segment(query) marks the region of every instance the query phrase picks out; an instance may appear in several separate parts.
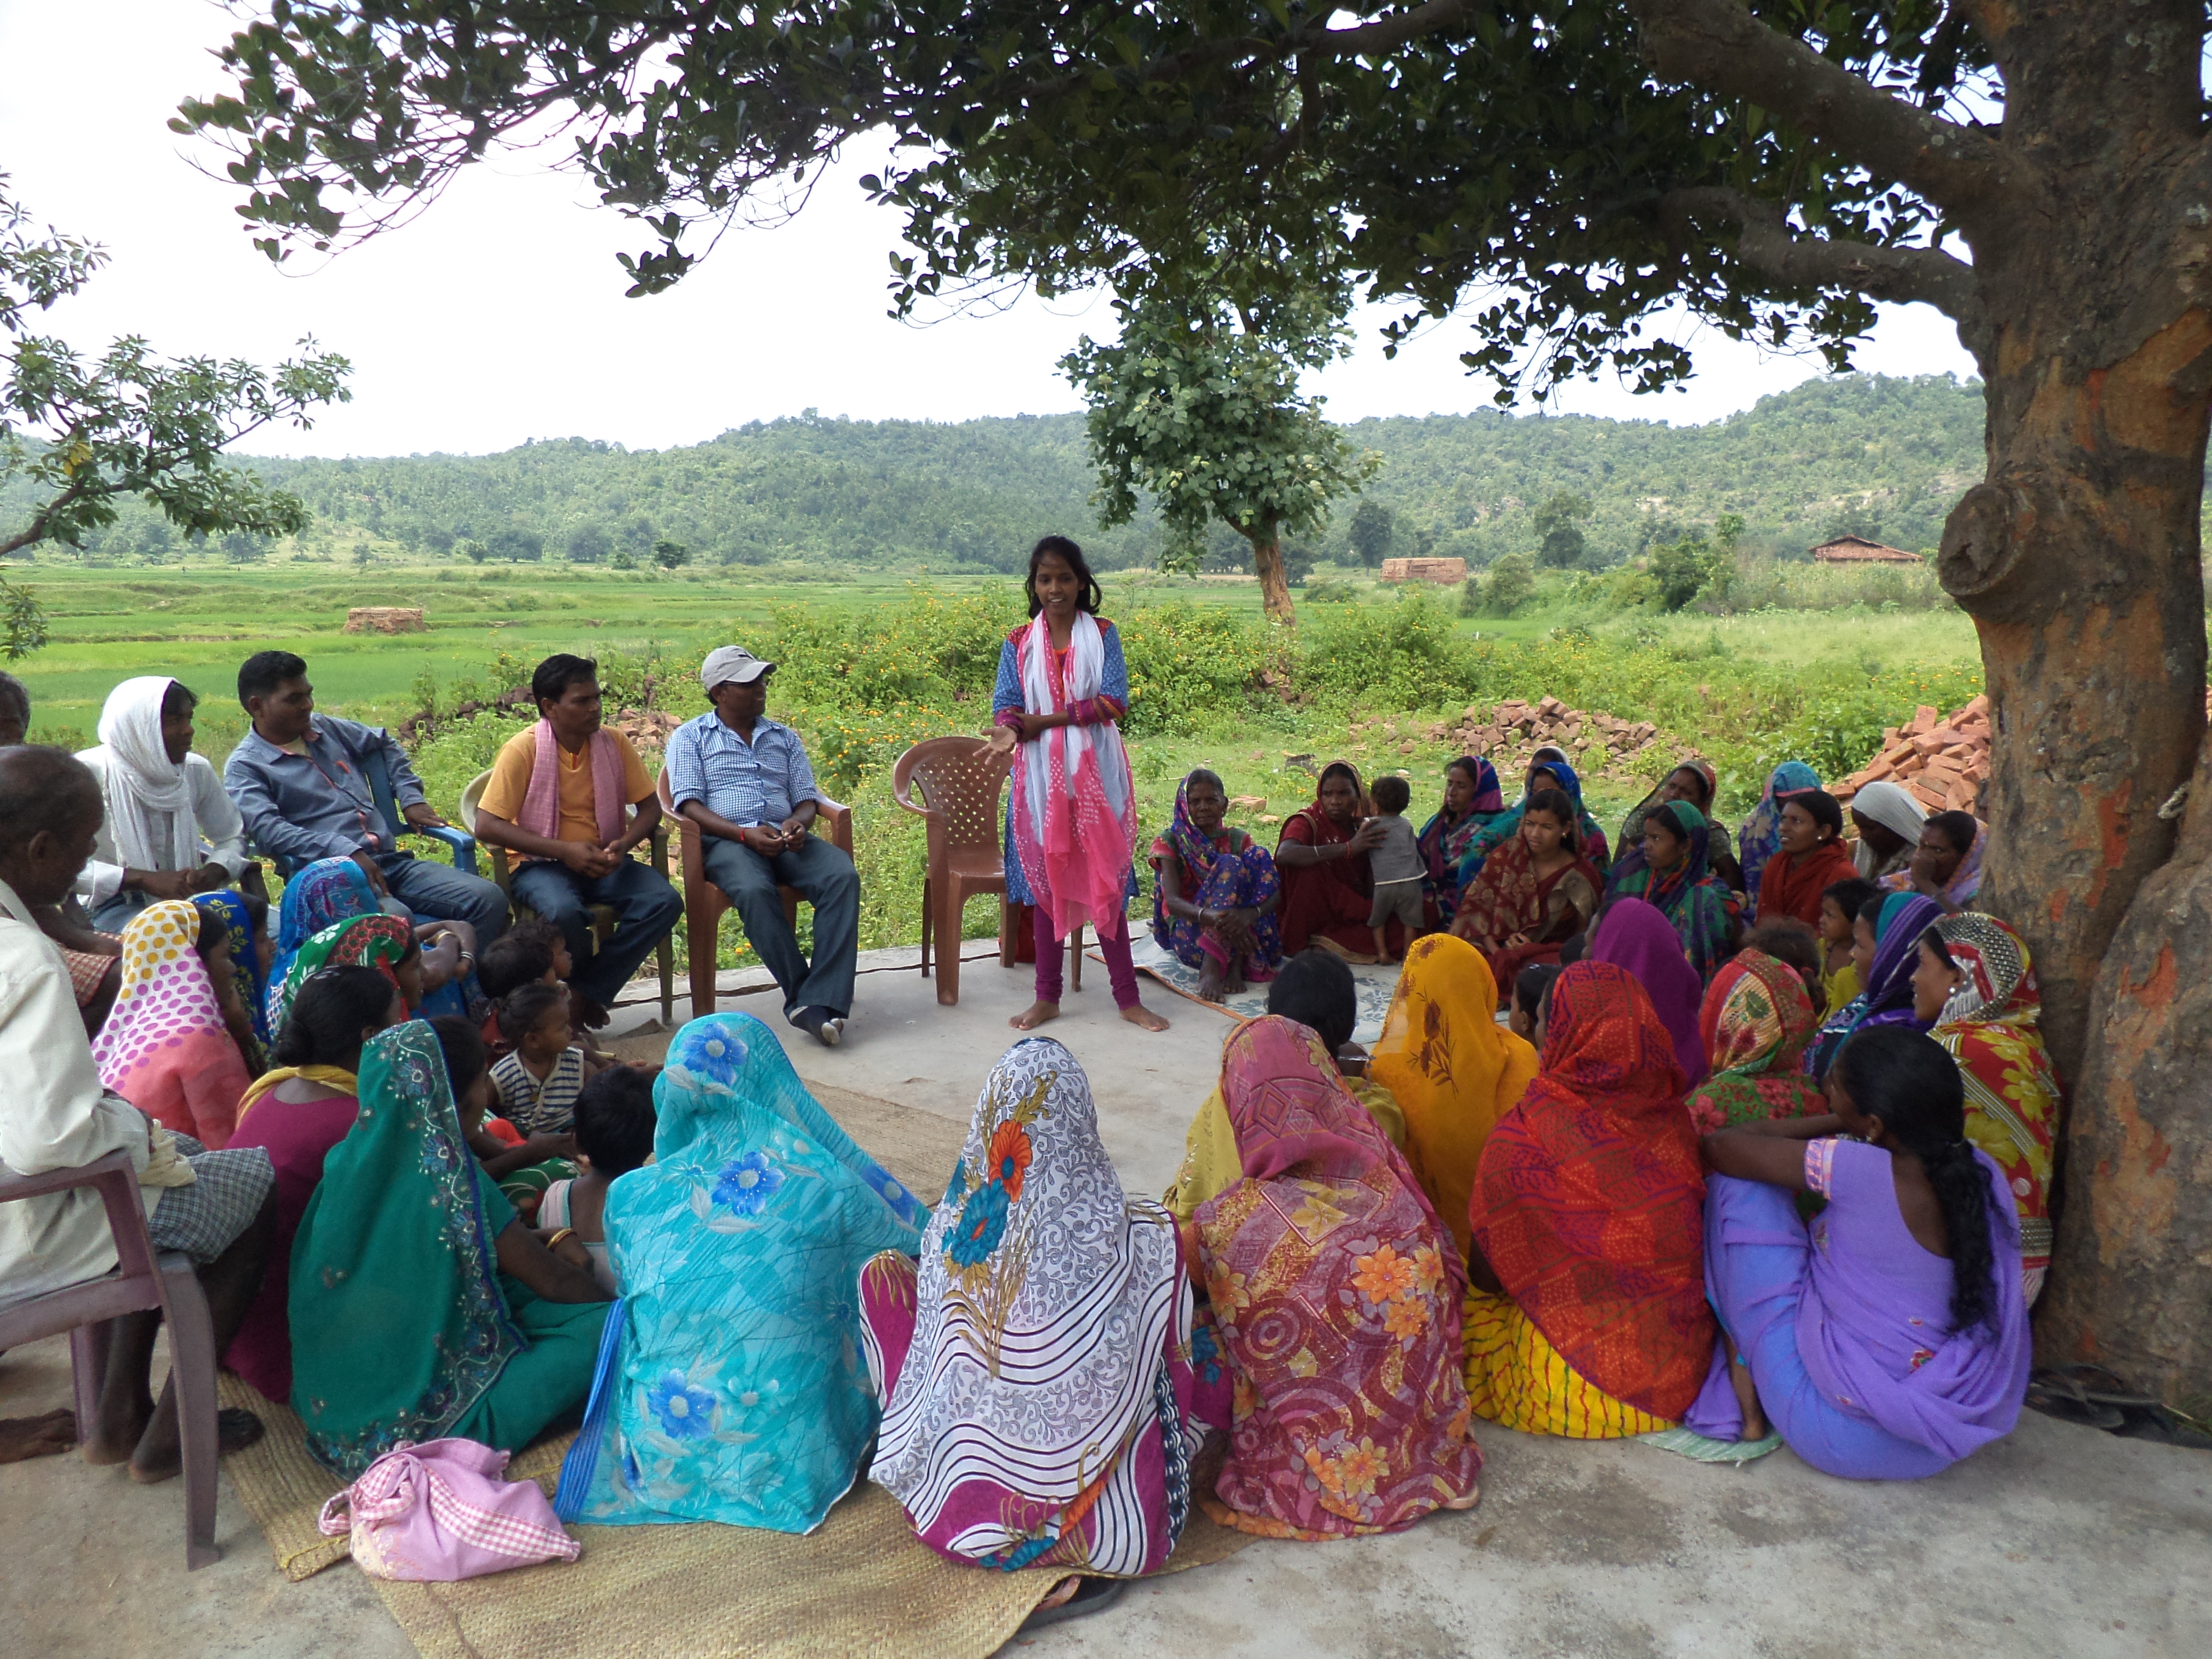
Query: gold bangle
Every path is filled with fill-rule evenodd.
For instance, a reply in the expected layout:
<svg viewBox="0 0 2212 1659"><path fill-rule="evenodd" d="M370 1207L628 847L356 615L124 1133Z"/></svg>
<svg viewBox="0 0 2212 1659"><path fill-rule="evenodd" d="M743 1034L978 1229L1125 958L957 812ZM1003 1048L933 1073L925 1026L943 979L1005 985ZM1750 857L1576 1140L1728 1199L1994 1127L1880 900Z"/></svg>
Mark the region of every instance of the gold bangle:
<svg viewBox="0 0 2212 1659"><path fill-rule="evenodd" d="M555 1231L546 1241L546 1248L550 1250L557 1248L558 1244L572 1236L574 1230L571 1227L562 1227Z"/></svg>

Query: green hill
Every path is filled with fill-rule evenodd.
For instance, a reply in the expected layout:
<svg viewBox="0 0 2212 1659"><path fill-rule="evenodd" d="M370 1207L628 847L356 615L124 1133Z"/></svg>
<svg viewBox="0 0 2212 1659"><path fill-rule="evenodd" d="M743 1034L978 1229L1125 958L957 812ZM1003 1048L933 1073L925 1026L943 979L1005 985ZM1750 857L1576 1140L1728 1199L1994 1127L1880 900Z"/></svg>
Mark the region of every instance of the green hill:
<svg viewBox="0 0 2212 1659"><path fill-rule="evenodd" d="M479 543L491 560L647 558L657 540L683 543L696 558L744 564L863 565L973 571L1014 569L1040 533L1074 532L1108 568L1146 562L1160 537L1148 517L1114 532L1096 527L1081 416L1073 414L939 423L828 420L811 414L732 429L699 447L644 452L584 438L535 442L495 455L248 461L307 500L319 517L305 542L342 556L358 545L448 557L458 544ZM1475 564L1534 545L1530 511L1562 489L1587 497L1589 560L1611 563L1675 526L1698 527L1729 511L1745 518L1747 538L1787 558L1845 528L1913 550L1935 544L1948 509L1980 469L1981 388L1949 379L1852 376L1814 381L1709 426L1486 413L1363 420L1345 430L1386 463L1367 495L1393 510L1393 552L1459 554ZM161 556L174 543L165 525L136 507L88 550L105 557ZM1346 558L1347 510L1313 550ZM27 501L19 484L0 489L0 524L19 517Z"/></svg>

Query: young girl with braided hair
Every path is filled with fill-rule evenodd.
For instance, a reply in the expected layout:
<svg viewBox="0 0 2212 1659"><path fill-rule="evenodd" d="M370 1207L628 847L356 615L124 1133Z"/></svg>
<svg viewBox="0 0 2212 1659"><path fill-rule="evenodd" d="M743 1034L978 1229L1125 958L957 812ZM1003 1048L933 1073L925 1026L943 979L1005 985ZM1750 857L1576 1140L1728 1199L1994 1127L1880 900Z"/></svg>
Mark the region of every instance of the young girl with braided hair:
<svg viewBox="0 0 2212 1659"><path fill-rule="evenodd" d="M1856 1479L1919 1479L1936 1474L2014 1428L2026 1393L2031 1357L2017 1218L2000 1168L1967 1139L1963 1090L1952 1057L1924 1033L1893 1025L1868 1027L1848 1039L1827 1076L1828 1115L1738 1125L1705 1137L1706 1280L1723 1332L1705 1386L1684 1422L1701 1434L1726 1440L1764 1438L1769 1425L1807 1462L1830 1474ZM1826 1200L1808 1227L1797 1215L1801 1191Z"/></svg>

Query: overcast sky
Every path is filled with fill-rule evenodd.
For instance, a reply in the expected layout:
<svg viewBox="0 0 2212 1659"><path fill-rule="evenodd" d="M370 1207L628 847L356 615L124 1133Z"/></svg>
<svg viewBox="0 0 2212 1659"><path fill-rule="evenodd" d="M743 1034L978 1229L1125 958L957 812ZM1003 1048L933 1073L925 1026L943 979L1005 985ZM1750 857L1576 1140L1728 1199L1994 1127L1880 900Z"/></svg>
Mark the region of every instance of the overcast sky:
<svg viewBox="0 0 2212 1659"><path fill-rule="evenodd" d="M898 221L867 204L855 182L876 158L852 155L824 180L799 222L774 230L732 232L710 259L667 295L629 301L613 255L653 241L536 154L501 155L469 171L414 223L330 259L300 252L282 275L252 249L233 210L243 192L221 175L218 153L165 129L179 97L228 89L208 52L237 27L232 14L207 0L0 0L0 167L38 220L104 243L113 264L34 325L91 349L123 331L144 334L162 351L276 360L306 333L354 361L353 403L325 414L313 430L266 433L246 447L266 453L335 455L500 451L533 437L582 435L647 448L698 442L744 422L800 412L948 421L1078 407L1054 362L1083 334L1112 331L1106 300L1048 306L1027 297L1008 312L910 326L887 319L884 279ZM1359 350L1314 380L1336 419L1488 408L1490 385L1467 378L1455 359L1469 343L1465 325L1449 321L1386 362L1376 335L1388 309L1359 316ZM1770 357L1705 331L1690 337L1701 371L1686 392L1638 398L1611 382L1574 386L1557 406L1571 411L1686 422L1714 420L1821 372L1815 357ZM1892 307L1858 357L1861 368L1891 374L1973 371L1948 322L1924 307Z"/></svg>

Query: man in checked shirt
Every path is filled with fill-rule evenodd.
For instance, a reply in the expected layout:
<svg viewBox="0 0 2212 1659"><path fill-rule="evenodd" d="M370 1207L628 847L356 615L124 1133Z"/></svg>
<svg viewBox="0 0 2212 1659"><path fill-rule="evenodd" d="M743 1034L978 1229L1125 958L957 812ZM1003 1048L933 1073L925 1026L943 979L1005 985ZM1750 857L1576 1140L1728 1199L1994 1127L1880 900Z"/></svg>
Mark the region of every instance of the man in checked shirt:
<svg viewBox="0 0 2212 1659"><path fill-rule="evenodd" d="M734 645L709 652L700 674L714 710L678 727L666 740L664 765L676 811L705 833L705 872L738 911L751 945L784 991L786 1018L829 1048L839 1044L850 1009L857 957L859 882L851 858L808 831L817 812L814 775L800 738L790 727L766 718L768 682L775 667ZM812 962L801 951L779 896L779 885L797 889L814 908Z"/></svg>

